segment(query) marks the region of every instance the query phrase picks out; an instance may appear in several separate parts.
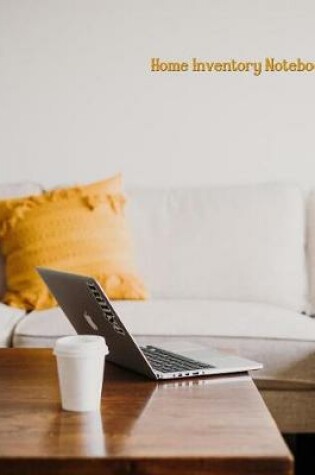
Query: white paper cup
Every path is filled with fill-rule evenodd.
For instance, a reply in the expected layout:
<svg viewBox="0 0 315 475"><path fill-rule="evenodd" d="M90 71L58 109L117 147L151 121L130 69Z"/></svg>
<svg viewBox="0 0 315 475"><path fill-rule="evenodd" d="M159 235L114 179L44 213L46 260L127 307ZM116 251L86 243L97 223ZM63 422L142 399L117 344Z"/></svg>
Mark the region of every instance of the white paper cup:
<svg viewBox="0 0 315 475"><path fill-rule="evenodd" d="M57 365L62 408L68 411L76 411L80 412L95 411L99 410L100 406L104 369L105 357L108 351L104 338L100 336L88 335L77 335L58 339L55 345L54 352L57 359Z"/></svg>

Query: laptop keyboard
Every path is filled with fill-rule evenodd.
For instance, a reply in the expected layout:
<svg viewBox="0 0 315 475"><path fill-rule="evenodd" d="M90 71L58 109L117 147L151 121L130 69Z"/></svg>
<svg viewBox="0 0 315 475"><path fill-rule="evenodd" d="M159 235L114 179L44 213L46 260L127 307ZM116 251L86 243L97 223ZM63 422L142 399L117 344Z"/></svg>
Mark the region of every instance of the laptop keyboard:
<svg viewBox="0 0 315 475"><path fill-rule="evenodd" d="M182 372L188 372L196 370L200 370L208 368L213 368L214 366L207 364L191 359L182 356L156 347L150 346L145 347L140 347L149 362L155 370L165 373Z"/></svg>

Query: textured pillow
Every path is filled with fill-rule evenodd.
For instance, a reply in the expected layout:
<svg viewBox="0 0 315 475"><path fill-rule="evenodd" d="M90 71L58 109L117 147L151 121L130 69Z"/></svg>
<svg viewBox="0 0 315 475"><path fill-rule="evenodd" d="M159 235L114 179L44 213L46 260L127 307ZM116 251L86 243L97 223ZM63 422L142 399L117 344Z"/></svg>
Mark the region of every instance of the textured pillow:
<svg viewBox="0 0 315 475"><path fill-rule="evenodd" d="M27 196L31 194L41 194L42 190L41 186L38 184L27 182L23 182L25 183L0 184L0 200L8 199L15 197L23 197ZM2 299L5 293L6 284L5 281L5 273L4 258L2 254L0 254L0 300Z"/></svg>
<svg viewBox="0 0 315 475"><path fill-rule="evenodd" d="M35 267L40 266L66 270L72 272L90 275L98 279L110 298L117 299L142 299L146 297L146 292L140 279L136 276L131 238L124 215L125 199L121 192L121 177L117 176L104 181L85 186L60 189L48 192L40 196L32 196L22 199L0 201L0 242L1 250L6 260L6 274L7 288L3 301L12 306L29 309L45 309L57 304L37 274Z"/></svg>

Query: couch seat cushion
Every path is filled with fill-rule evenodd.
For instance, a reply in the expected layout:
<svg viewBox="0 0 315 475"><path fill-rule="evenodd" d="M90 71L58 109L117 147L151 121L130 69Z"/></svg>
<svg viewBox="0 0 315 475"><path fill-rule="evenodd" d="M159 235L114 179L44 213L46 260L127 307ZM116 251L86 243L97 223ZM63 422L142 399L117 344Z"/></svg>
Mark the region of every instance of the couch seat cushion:
<svg viewBox="0 0 315 475"><path fill-rule="evenodd" d="M207 300L150 300L148 301L117 301L112 304L118 312L126 326L133 335L214 336L256 338L271 338L277 340L310 341L315 343L315 319L275 306L260 303L213 301ZM21 346L35 346L36 340L49 341L53 344L55 338L75 332L59 307L52 309L32 312L25 317L16 328L14 341Z"/></svg>
<svg viewBox="0 0 315 475"><path fill-rule="evenodd" d="M199 300L152 300L144 302L118 301L114 305L129 330L136 336L140 343L149 342L156 343L174 350L197 345L210 345L263 362L264 369L254 374L259 377L276 378L282 380L315 381L315 320L307 316L266 304ZM44 311L34 311L21 320L16 327L13 344L18 347L52 347L57 337L73 334L74 330L59 307Z"/></svg>
<svg viewBox="0 0 315 475"><path fill-rule="evenodd" d="M19 309L12 308L0 303L0 347L7 347L11 346L12 339L13 333L14 328L19 320L24 316L25 312Z"/></svg>

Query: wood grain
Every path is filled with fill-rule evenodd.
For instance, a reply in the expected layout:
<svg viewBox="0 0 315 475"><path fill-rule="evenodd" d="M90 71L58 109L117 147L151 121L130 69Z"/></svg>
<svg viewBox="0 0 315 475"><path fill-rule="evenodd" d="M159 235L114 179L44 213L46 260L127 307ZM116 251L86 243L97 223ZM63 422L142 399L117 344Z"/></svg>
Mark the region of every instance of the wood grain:
<svg viewBox="0 0 315 475"><path fill-rule="evenodd" d="M35 475L94 474L131 474L148 475L185 474L237 475L246 474L291 475L293 468L292 458L276 426L251 379L246 375L227 377L206 378L156 383L107 363L102 396L102 408L100 413L89 413L81 414L62 411L60 407L55 360L50 350L30 349L0 349L0 475L21 473Z"/></svg>

